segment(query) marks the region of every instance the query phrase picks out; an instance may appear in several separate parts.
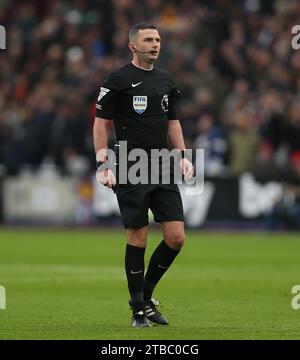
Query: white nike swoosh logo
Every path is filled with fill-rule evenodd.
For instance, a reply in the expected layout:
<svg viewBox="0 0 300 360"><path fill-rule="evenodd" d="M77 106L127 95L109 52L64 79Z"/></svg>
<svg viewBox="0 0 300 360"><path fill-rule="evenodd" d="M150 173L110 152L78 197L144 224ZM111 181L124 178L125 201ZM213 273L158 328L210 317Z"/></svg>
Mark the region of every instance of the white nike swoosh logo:
<svg viewBox="0 0 300 360"><path fill-rule="evenodd" d="M135 271L131 270L130 273L133 274L137 274L143 272L143 270L137 271Z"/></svg>
<svg viewBox="0 0 300 360"><path fill-rule="evenodd" d="M135 87L141 84L142 83L144 82L142 81L138 83L135 83L137 84L132 83L132 87Z"/></svg>
<svg viewBox="0 0 300 360"><path fill-rule="evenodd" d="M162 269L168 269L168 267L161 266L159 263L158 267Z"/></svg>

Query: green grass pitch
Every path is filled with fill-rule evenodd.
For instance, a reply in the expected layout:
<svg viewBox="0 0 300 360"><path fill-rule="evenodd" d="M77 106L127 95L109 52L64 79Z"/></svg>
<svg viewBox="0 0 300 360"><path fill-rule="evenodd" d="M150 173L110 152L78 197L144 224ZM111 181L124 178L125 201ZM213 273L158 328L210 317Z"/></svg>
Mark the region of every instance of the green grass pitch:
<svg viewBox="0 0 300 360"><path fill-rule="evenodd" d="M113 230L21 230L1 229L0 234L0 284L5 287L7 295L7 310L0 310L0 339L170 339L300 339L300 310L293 310L291 288L300 282L300 234L231 233L227 232L210 233L188 231L185 247L157 288L154 295L164 304L161 310L170 321L170 326L141 329L130 328L127 286L123 267L125 243L123 231ZM150 229L146 258L147 264L151 253L162 237L156 229Z"/></svg>

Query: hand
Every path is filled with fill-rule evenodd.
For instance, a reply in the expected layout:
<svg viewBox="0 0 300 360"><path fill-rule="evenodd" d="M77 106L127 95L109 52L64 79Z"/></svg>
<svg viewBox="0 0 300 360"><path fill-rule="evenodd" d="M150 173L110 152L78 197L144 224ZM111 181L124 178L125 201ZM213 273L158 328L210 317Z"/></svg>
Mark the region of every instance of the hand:
<svg viewBox="0 0 300 360"><path fill-rule="evenodd" d="M194 167L192 163L186 158L182 158L179 163L185 180L189 180L193 177L194 171Z"/></svg>
<svg viewBox="0 0 300 360"><path fill-rule="evenodd" d="M111 169L107 169L103 171L101 171L97 170L96 175L96 179L98 183L103 185L109 188L111 188L116 185L116 179L114 174L112 170Z"/></svg>

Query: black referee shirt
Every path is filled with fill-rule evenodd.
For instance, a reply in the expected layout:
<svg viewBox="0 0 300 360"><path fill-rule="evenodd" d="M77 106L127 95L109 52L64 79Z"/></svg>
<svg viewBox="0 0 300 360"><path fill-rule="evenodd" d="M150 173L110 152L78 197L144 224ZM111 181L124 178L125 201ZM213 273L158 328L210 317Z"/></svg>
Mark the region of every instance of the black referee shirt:
<svg viewBox="0 0 300 360"><path fill-rule="evenodd" d="M176 87L172 78L168 72L155 67L151 70L145 70L130 63L110 74L108 78L101 86L96 106L96 117L107 119L113 119L116 135L118 141L126 140L129 151L135 148L142 148L148 152L152 149L157 149L168 148L167 138L168 126L168 121L178 119L177 106L179 91Z"/></svg>

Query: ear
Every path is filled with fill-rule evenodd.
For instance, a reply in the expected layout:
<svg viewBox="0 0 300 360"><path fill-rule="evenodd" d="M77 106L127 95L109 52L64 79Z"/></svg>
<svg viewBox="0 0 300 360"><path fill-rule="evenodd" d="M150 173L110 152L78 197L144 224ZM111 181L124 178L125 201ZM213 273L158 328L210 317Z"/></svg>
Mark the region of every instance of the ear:
<svg viewBox="0 0 300 360"><path fill-rule="evenodd" d="M128 44L128 48L133 52L135 52L135 44L133 42L129 42Z"/></svg>

